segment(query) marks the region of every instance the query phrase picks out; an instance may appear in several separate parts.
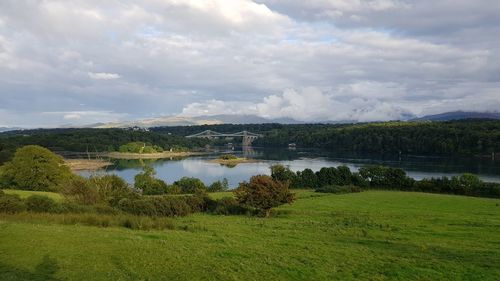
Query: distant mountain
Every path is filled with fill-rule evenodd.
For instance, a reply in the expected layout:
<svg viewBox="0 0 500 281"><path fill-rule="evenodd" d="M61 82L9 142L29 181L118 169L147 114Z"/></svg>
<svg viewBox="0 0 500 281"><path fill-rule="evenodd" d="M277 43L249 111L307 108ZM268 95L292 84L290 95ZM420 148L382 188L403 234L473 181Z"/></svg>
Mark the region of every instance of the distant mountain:
<svg viewBox="0 0 500 281"><path fill-rule="evenodd" d="M500 112L473 112L457 111L452 112L448 112L439 114L423 116L423 117L413 119L410 121L445 121L465 119L500 119Z"/></svg>
<svg viewBox="0 0 500 281"><path fill-rule="evenodd" d="M302 123L300 122L289 118L269 119L253 115L215 115L213 116L199 116L195 117L173 116L166 116L162 117L120 122L91 124L83 127L100 128L119 128L138 127L147 128L151 127L174 126L208 125L223 124L243 124L274 123L293 124Z"/></svg>
<svg viewBox="0 0 500 281"><path fill-rule="evenodd" d="M0 127L0 132L5 132L9 131L22 130L22 128L16 127Z"/></svg>

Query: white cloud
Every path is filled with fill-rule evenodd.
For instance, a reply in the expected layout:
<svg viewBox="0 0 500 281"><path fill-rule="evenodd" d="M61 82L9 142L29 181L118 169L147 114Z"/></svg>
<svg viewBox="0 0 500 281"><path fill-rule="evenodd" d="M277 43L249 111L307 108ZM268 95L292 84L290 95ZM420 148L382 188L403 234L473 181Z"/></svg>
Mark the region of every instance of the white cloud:
<svg viewBox="0 0 500 281"><path fill-rule="evenodd" d="M92 72L89 72L88 74L91 79L100 80L110 80L119 79L121 76L119 74L113 73L97 72L99 73Z"/></svg>
<svg viewBox="0 0 500 281"><path fill-rule="evenodd" d="M194 116L228 114L249 114L271 119L276 118L291 118L301 121L343 121L347 120L352 121L368 121L387 120L406 119L414 115L411 111L402 107L383 101L363 96L356 93L356 85L350 85L350 87L346 86L339 87L343 93L321 91L320 89L311 87L298 90L292 89L285 90L281 95L273 95L266 97L260 102L256 103L242 102L226 102L218 100L210 100L203 103L193 103L186 106L182 111L182 115L187 116ZM348 88L351 89L351 95L345 95Z"/></svg>

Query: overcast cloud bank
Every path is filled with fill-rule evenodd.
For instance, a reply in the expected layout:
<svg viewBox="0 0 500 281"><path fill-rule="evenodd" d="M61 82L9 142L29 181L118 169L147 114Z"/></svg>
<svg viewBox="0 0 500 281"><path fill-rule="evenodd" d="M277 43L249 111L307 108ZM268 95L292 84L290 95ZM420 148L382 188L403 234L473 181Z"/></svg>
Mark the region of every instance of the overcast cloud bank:
<svg viewBox="0 0 500 281"><path fill-rule="evenodd" d="M469 1L340 0L284 1L215 0L79 1L39 1L7 0L0 3L0 126L47 126L115 121L181 113L186 116L229 114L255 114L266 118L289 117L303 121L331 121L352 120L361 121L390 120L456 110L491 111L500 108L500 47L500 2L491 0Z"/></svg>

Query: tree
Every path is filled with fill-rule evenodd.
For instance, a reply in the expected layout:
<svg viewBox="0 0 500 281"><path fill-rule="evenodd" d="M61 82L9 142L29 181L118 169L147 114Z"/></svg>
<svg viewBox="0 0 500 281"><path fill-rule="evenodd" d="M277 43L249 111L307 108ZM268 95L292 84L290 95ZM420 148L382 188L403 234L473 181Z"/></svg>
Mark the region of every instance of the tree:
<svg viewBox="0 0 500 281"><path fill-rule="evenodd" d="M0 176L0 183L7 188L14 188L27 190L48 191L58 191L71 179L72 174L68 166L65 165L63 158L57 155L45 148L34 145L29 145L18 149L11 161L6 163Z"/></svg>
<svg viewBox="0 0 500 281"><path fill-rule="evenodd" d="M174 181L174 185L179 187L181 189L181 193L193 193L206 191L206 189L207 189L205 185L200 179L192 177L182 177L182 178L175 182Z"/></svg>
<svg viewBox="0 0 500 281"><path fill-rule="evenodd" d="M237 201L241 204L245 206L259 209L267 218L273 208L288 203L292 203L295 198L295 194L290 192L288 187L289 183L275 180L272 177L265 175L252 176L249 182L244 182L240 183L238 188L234 191Z"/></svg>
<svg viewBox="0 0 500 281"><path fill-rule="evenodd" d="M137 174L134 178L134 187L143 191L143 194L148 195L158 195L168 193L168 188L167 184L163 181L155 178L156 171L150 166L145 166L142 173Z"/></svg>
<svg viewBox="0 0 500 281"><path fill-rule="evenodd" d="M301 172L297 172L297 177L299 178L299 182L300 188L313 188L313 189L318 187L318 179L316 175L311 169L307 168Z"/></svg>
<svg viewBox="0 0 500 281"><path fill-rule="evenodd" d="M228 190L229 188L228 180L225 177L222 181L218 180L213 183L208 187L207 191L212 192L220 192Z"/></svg>
<svg viewBox="0 0 500 281"><path fill-rule="evenodd" d="M275 164L270 167L271 171L271 176L274 180L284 182L282 183L288 182L289 185L293 185L297 183L297 175L292 171L291 171L289 167L281 165L282 164Z"/></svg>

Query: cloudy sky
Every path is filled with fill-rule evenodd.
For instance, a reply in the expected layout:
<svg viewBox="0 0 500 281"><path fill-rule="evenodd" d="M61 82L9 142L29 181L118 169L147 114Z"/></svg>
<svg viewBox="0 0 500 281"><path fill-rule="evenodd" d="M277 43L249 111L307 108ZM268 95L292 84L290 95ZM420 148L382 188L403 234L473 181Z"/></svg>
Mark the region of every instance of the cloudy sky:
<svg viewBox="0 0 500 281"><path fill-rule="evenodd" d="M139 1L115 0L44 0L0 0L0 126L52 126L136 119L178 114L189 116L225 114L253 114L268 118L289 117L304 121L347 120L369 121L398 119L456 110L494 111L500 108L500 1L496 0L255 0L143 0Z"/></svg>

